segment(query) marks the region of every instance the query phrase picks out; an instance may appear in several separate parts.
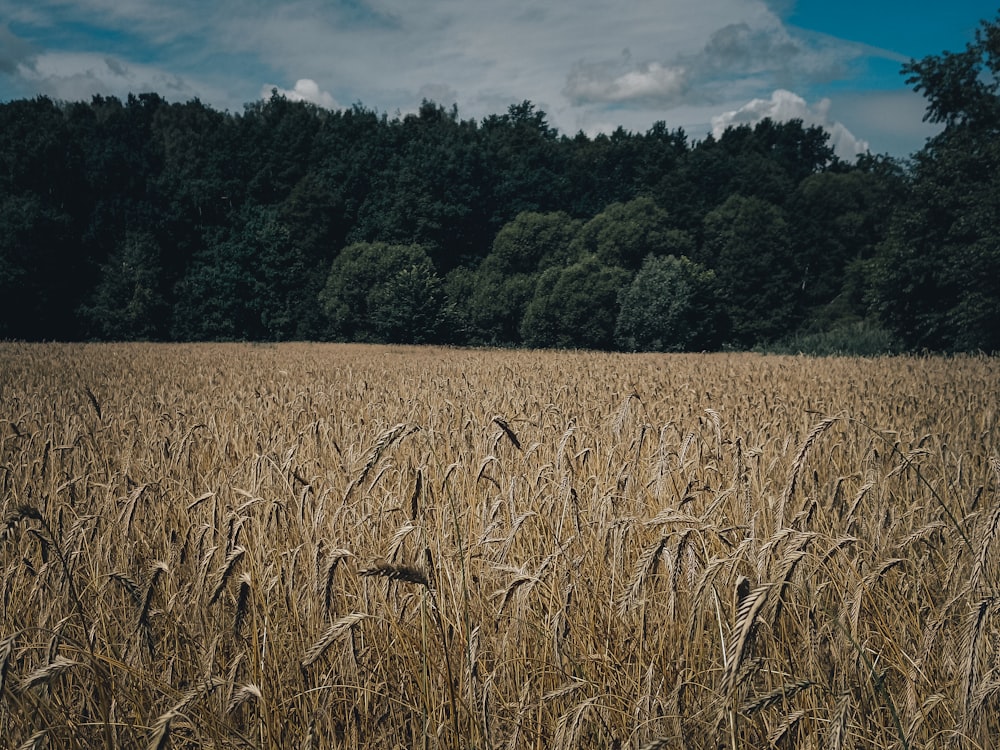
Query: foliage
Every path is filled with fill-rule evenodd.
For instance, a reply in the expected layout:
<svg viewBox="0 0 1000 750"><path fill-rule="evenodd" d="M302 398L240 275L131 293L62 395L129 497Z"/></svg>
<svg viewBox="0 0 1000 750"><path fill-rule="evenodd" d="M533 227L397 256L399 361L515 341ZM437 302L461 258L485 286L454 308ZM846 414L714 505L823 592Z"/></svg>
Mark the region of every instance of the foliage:
<svg viewBox="0 0 1000 750"><path fill-rule="evenodd" d="M302 334L301 327L315 318L309 311L315 307L317 270L309 258L303 255L301 246L294 243L289 227L282 221L277 208L248 204L240 211L241 221L231 229L217 228L206 235L204 248L196 254L185 277L177 284L175 309L174 332L177 337L195 340L219 339L283 340Z"/></svg>
<svg viewBox="0 0 1000 750"><path fill-rule="evenodd" d="M318 296L329 318L333 339L407 343L431 343L440 341L445 334L448 310L442 285L424 248L418 245L392 245L384 243L355 243L342 250L330 267L326 285Z"/></svg>
<svg viewBox="0 0 1000 750"><path fill-rule="evenodd" d="M827 132L797 120L740 125L697 141L659 122L646 132L561 135L530 100L476 122L428 100L414 112L389 117L360 105L331 111L273 94L234 113L216 111L197 100L174 104L153 93L62 103L43 97L0 103L0 338L132 338L288 340L321 339L438 341L482 345L761 347L798 336L831 334L872 318L907 350L1000 350L1000 103L1000 21L984 20L967 49L912 61L902 68L909 83L929 100L927 118L944 126L909 162L868 154L849 164L835 157ZM627 286L648 257L685 256L716 276L715 306L690 335L650 336L645 325L614 339L617 299L598 309L566 284L599 280L599 298L621 277ZM387 268L375 253L351 261L353 247L420 247L419 260ZM338 261L357 288L330 288L330 270ZM572 303L561 308L551 293L558 282Z"/></svg>
<svg viewBox="0 0 1000 750"><path fill-rule="evenodd" d="M495 237L487 262L500 273L505 275L531 273L555 266L562 266L574 260L577 253L574 243L580 231L581 222L573 219L564 212L539 213L535 212L522 212L502 227Z"/></svg>
<svg viewBox="0 0 1000 750"><path fill-rule="evenodd" d="M993 22L983 22L965 51L929 57L906 66L910 83L928 97L928 118L946 125L916 156L909 199L898 206L872 272L873 302L884 320L908 348L953 351L1000 351L1000 95L1000 16Z"/></svg>
<svg viewBox="0 0 1000 750"><path fill-rule="evenodd" d="M419 344L438 343L447 337L448 310L442 283L428 259L398 269L382 282L374 286L368 298L368 316L376 341Z"/></svg>
<svg viewBox="0 0 1000 750"><path fill-rule="evenodd" d="M161 251L155 238L147 234L129 233L102 268L101 278L89 303L82 306L81 314L88 322L91 335L104 340L153 340L163 338L167 332L167 316L169 309L159 286L162 282L160 259Z"/></svg>
<svg viewBox="0 0 1000 750"><path fill-rule="evenodd" d="M544 213L524 211L503 226L494 239L490 253L475 270L458 269L450 275L449 296L460 319L466 340L475 344L506 345L522 343L520 327L527 307L534 296L540 272L553 267L563 267L575 259L579 251L576 241L582 223L563 212Z"/></svg>
<svg viewBox="0 0 1000 750"><path fill-rule="evenodd" d="M876 321L867 319L852 321L840 321L832 327L821 331L800 333L791 337L761 348L764 352L782 354L801 354L817 356L873 357L900 353L902 346L886 328Z"/></svg>
<svg viewBox="0 0 1000 750"><path fill-rule="evenodd" d="M859 161L858 169L815 173L802 180L787 200L786 212L793 248L795 273L800 281L800 301L807 319L822 318L831 305L837 305L844 315L863 317L867 311L864 299L864 280L859 287L851 271L875 256L878 244L886 235L894 204L902 198L902 175L885 159L872 158Z"/></svg>
<svg viewBox="0 0 1000 750"><path fill-rule="evenodd" d="M735 195L706 216L704 222L704 242L701 257L703 265L713 269L717 276L721 307L729 322L731 342L741 348L775 339L796 325L801 281L796 276L789 228L782 209L760 198Z"/></svg>
<svg viewBox="0 0 1000 750"><path fill-rule="evenodd" d="M676 257L672 255L660 257L649 255L630 285L622 290L619 300L620 307L615 330L615 343L626 351L687 351L713 349L721 326L715 318L717 306L715 298L715 274L684 256Z"/></svg>
<svg viewBox="0 0 1000 750"><path fill-rule="evenodd" d="M553 267L541 273L534 296L524 313L520 328L524 344L533 347L582 348L609 350L613 348L615 323L618 311L618 296L631 277L623 268L603 265L595 255L589 255L564 268Z"/></svg>
<svg viewBox="0 0 1000 750"><path fill-rule="evenodd" d="M577 241L583 253L594 253L602 263L621 267L635 271L648 254L663 255L668 253L683 254L692 252L693 244L687 234L673 228L668 213L648 197L640 197L625 203L612 203L581 227Z"/></svg>

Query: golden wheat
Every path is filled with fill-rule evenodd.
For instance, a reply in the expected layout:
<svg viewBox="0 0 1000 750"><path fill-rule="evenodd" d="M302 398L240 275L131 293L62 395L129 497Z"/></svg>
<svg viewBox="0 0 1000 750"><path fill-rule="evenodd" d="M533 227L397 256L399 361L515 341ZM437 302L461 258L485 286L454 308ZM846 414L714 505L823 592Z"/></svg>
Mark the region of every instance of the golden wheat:
<svg viewBox="0 0 1000 750"><path fill-rule="evenodd" d="M644 355L328 345L112 345L0 343L0 734L11 747L211 747L468 748L757 747L986 748L1000 733L1000 554L999 362L985 357L817 360L744 354Z"/></svg>

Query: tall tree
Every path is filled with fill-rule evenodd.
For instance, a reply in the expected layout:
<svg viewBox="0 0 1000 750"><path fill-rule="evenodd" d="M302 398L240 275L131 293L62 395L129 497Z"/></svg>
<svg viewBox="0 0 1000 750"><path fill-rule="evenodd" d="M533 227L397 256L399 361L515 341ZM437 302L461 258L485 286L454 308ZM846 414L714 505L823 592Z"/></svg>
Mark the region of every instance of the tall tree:
<svg viewBox="0 0 1000 750"><path fill-rule="evenodd" d="M674 229L670 216L649 197L642 196L625 203L613 203L582 226L578 238L581 253L594 253L603 264L618 266L634 271L638 269L643 260L648 254L661 255L690 253L693 248L692 241L686 233Z"/></svg>
<svg viewBox="0 0 1000 750"><path fill-rule="evenodd" d="M527 306L533 298L540 270L554 267L564 267L576 258L577 248L575 242L581 223L563 212L540 213L536 212L523 212L502 227L494 239L490 253L475 270L458 269L449 275L447 288L459 320L471 343L494 345L509 345L521 343L520 325Z"/></svg>
<svg viewBox="0 0 1000 750"><path fill-rule="evenodd" d="M564 268L552 267L541 274L533 298L526 309L521 325L521 332L524 343L533 347L582 348L609 350L614 348L614 334L620 292L630 281L630 273L620 267L603 265L595 255L588 255Z"/></svg>
<svg viewBox="0 0 1000 750"><path fill-rule="evenodd" d="M161 288L163 281L160 259L160 249L155 238L145 232L132 232L126 236L101 270L101 278L90 300L80 308L80 314L87 321L87 335L110 340L149 340L162 338L167 334L169 308Z"/></svg>
<svg viewBox="0 0 1000 750"><path fill-rule="evenodd" d="M247 204L240 211L233 227L211 228L206 232L203 247L195 255L186 274L177 285L173 324L174 335L183 339L211 339L284 340L303 337L311 332L301 328L310 320L308 308L315 307L315 297L303 294L304 287L319 272L293 241L287 228L281 221L277 207Z"/></svg>
<svg viewBox="0 0 1000 750"><path fill-rule="evenodd" d="M806 177L789 197L786 206L794 252L794 268L809 325L817 330L861 319L867 314L863 281L857 274L864 273L880 242L885 238L894 206L901 199L904 185L901 169L895 161L884 157L864 157L855 168L817 173Z"/></svg>
<svg viewBox="0 0 1000 750"><path fill-rule="evenodd" d="M425 100L417 112L387 125L391 145L386 166L372 175L372 189L360 207L356 226L351 235L353 240L422 244L437 267L443 274L471 257L483 257L492 237L489 213L482 195L487 186L484 163L476 121L459 121L456 107L449 110Z"/></svg>
<svg viewBox="0 0 1000 750"><path fill-rule="evenodd" d="M424 248L418 245L391 245L384 243L355 243L342 250L331 265L326 285L320 293L319 300L328 317L330 336L337 340L410 343L428 343L441 341L445 337L448 314L445 296L440 281Z"/></svg>
<svg viewBox="0 0 1000 750"><path fill-rule="evenodd" d="M928 98L927 119L945 126L915 157L910 196L895 212L888 238L882 247L874 275L874 299L884 321L911 348L1000 351L1000 95L1000 15L994 21L983 21L965 51L931 56L904 66L910 84Z"/></svg>
<svg viewBox="0 0 1000 750"><path fill-rule="evenodd" d="M549 125L546 114L529 101L524 101L519 104L511 105L505 115L492 115L484 119L481 126L489 191L483 196L490 208L490 221L495 230L523 211L547 212L562 209L566 204L566 196L569 187L565 178L564 152L560 147L557 131Z"/></svg>
<svg viewBox="0 0 1000 750"><path fill-rule="evenodd" d="M73 312L85 294L89 268L81 239L86 218L80 211L89 209L88 193L82 175L82 155L77 143L70 137L63 110L55 103L43 96L35 99L8 103L0 107L0 336L32 338L72 338L81 335Z"/></svg>
<svg viewBox="0 0 1000 750"><path fill-rule="evenodd" d="M734 195L707 215L704 222L703 264L716 271L721 304L729 319L731 342L741 348L769 342L794 329L801 288L795 277L788 224L781 208L759 198Z"/></svg>
<svg viewBox="0 0 1000 750"><path fill-rule="evenodd" d="M631 351L688 351L714 348L719 342L721 322L718 318L714 273L685 257L649 255L630 285L622 290L619 300L620 308L615 330L615 341L620 348Z"/></svg>

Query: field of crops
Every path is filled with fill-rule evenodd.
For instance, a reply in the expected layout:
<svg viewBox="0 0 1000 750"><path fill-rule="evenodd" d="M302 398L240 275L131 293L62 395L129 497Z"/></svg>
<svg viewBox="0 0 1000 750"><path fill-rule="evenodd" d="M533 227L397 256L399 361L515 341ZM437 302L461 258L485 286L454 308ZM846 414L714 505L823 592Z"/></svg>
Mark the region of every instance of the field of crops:
<svg viewBox="0 0 1000 750"><path fill-rule="evenodd" d="M640 355L367 347L358 345L37 345L0 343L0 586L0 738L13 748L883 748L990 748L1000 734L1000 361L986 358L815 359L741 354Z"/></svg>

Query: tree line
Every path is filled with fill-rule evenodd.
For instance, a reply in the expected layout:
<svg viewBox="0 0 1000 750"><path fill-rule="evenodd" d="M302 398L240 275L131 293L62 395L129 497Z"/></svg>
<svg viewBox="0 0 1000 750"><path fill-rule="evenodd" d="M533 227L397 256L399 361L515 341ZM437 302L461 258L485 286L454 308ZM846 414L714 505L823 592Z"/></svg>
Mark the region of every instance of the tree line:
<svg viewBox="0 0 1000 750"><path fill-rule="evenodd" d="M456 109L425 101L417 113L390 117L359 105L334 112L274 95L233 115L198 102L171 103L153 93L66 103L42 97L0 103L0 338L80 340L326 340L669 351L765 347L818 351L1000 351L1000 19L982 24L966 50L910 62L902 72L928 102L928 117L944 128L910 159L865 155L850 163L836 157L825 131L796 121L737 126L697 141L661 122L644 132L565 136L549 126L545 113L526 101L478 121L460 118Z"/></svg>

